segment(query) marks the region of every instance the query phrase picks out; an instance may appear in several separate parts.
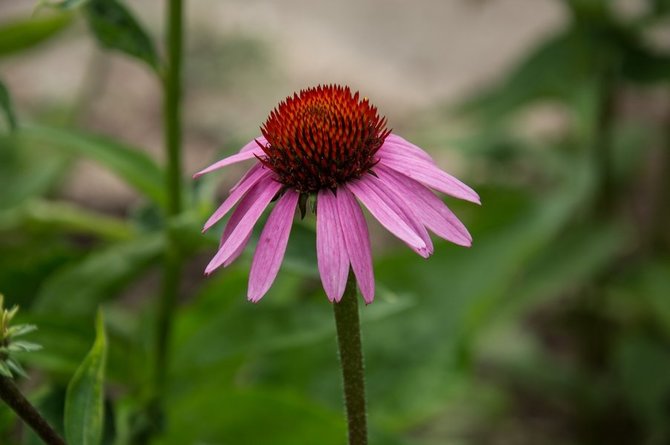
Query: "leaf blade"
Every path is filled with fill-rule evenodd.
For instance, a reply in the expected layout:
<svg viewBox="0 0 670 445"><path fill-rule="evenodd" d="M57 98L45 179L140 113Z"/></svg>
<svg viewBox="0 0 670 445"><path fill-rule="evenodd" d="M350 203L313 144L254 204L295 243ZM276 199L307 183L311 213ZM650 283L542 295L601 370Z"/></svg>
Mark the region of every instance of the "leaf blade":
<svg viewBox="0 0 670 445"><path fill-rule="evenodd" d="M72 22L72 16L69 14L56 14L48 16L19 20L0 24L0 58L14 54L36 46L61 32Z"/></svg>
<svg viewBox="0 0 670 445"><path fill-rule="evenodd" d="M167 200L164 188L165 178L162 169L147 155L138 149L107 138L66 129L42 126L27 126L21 128L18 133L23 139L39 142L64 151L84 156L97 162L106 167L138 191L161 206L165 206Z"/></svg>
<svg viewBox="0 0 670 445"><path fill-rule="evenodd" d="M104 406L104 381L107 353L107 342L102 312L99 312L96 323L96 336L93 346L74 375L68 386L66 396L64 421L66 440L73 445L99 445L102 438Z"/></svg>
<svg viewBox="0 0 670 445"><path fill-rule="evenodd" d="M90 28L100 45L104 48L111 50L119 51L146 63L155 71L159 70L160 61L154 45L151 39L139 22L123 4L115 0L94 0L84 4L84 11Z"/></svg>
<svg viewBox="0 0 670 445"><path fill-rule="evenodd" d="M164 247L164 236L157 234L131 240L127 242L118 243L101 250L92 253L79 262L65 267L51 275L43 285L34 303L34 310L38 313L63 314L77 314L81 315L93 312L99 303L110 296L116 291L125 286L134 278L152 264L160 255ZM63 297L67 297L67 304L63 304Z"/></svg>

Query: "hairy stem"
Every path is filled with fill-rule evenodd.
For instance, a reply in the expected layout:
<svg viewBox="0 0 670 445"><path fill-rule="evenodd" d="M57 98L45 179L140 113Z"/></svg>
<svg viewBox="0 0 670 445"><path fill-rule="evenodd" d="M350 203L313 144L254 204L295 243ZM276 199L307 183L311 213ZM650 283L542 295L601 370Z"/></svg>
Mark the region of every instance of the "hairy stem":
<svg viewBox="0 0 670 445"><path fill-rule="evenodd" d="M60 435L56 432L27 399L23 395L15 384L12 379L4 376L0 376L0 397L25 423L29 425L36 434L48 445L66 445L66 443Z"/></svg>
<svg viewBox="0 0 670 445"><path fill-rule="evenodd" d="M358 307L358 298L354 276L350 272L345 292L340 302L334 304L334 310L340 359L342 369L344 394L348 425L349 445L367 445L367 427L364 368Z"/></svg>

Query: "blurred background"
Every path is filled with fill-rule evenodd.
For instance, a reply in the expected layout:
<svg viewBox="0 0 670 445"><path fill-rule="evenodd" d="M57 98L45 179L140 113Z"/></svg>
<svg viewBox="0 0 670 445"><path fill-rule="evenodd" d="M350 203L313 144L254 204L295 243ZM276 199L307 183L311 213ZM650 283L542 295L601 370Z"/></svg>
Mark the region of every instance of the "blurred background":
<svg viewBox="0 0 670 445"><path fill-rule="evenodd" d="M482 207L446 201L471 230L475 242L470 250L438 241L435 255L425 262L374 225L372 231L378 292L375 303L362 309L372 444L659 445L670 443L670 0L380 0L325 2L302 0L188 0L185 55L184 152L187 176L256 137L270 109L295 90L323 83L345 83L372 99L395 131L432 153L440 166L472 185L482 195ZM23 308L21 318L39 326L32 339L45 347L24 359L31 378L20 384L57 427L62 424L65 385L93 342L95 309L104 307L111 341L106 391L105 444L127 445L144 420L138 412L147 397L150 375L153 311L164 244L161 89L149 65L97 45L80 13L39 10L28 0L2 0L0 7L0 78L12 100L14 113L0 114L0 292ZM188 211L168 229L178 234L187 256L171 353L166 432L155 444L343 444L345 432L332 313L316 275L313 222L306 218L291 234L287 259L273 288L257 306L245 301L250 252L234 266L205 279L201 273L218 244L216 233L201 237L200 226L245 168L232 168L187 187ZM163 1L133 0L125 3L157 43L163 38ZM0 444L39 444L2 404L0 408Z"/></svg>

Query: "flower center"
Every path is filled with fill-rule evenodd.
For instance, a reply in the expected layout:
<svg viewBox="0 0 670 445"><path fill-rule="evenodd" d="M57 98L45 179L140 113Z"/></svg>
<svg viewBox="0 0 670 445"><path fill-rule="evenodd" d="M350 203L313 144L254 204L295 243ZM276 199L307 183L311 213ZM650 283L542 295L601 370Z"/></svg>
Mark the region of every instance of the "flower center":
<svg viewBox="0 0 670 445"><path fill-rule="evenodd" d="M377 163L374 156L390 132L386 127L386 119L379 116L376 107L370 105L367 98L360 99L357 91L354 95L348 87L329 85L304 90L280 103L270 114L261 130L268 143L262 147L267 157L259 160L276 173L282 183L304 194L312 193L324 188L335 189L338 185L357 178L369 171Z"/></svg>

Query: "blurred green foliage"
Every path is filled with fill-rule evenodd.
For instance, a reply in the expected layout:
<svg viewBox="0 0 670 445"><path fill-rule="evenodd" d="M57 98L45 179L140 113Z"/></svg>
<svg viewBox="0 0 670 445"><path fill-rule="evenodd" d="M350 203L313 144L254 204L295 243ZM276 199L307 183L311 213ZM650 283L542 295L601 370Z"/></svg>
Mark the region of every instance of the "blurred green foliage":
<svg viewBox="0 0 670 445"><path fill-rule="evenodd" d="M476 244L469 250L441 243L429 262L393 245L376 256L377 300L362 311L373 444L670 444L670 181L670 107L654 119L642 118L648 104L638 101L632 114L624 101L653 87L668 94L670 55L648 38L649 31L670 19L670 1L648 0L642 13L631 17L617 14L608 0L562 1L570 18L565 28L541 42L496 84L464 102L458 109L431 108L429 125L415 124L412 140L427 147L453 144L460 149L484 203L481 209L449 202L470 228ZM200 235L200 225L215 206L215 177L183 190L189 209L176 220L165 219L164 169L142 150L79 128L57 126L47 118L34 125L15 118L9 91L0 83L0 110L7 118L0 141L0 291L23 308L20 320L40 326L33 338L45 348L24 358L25 365L38 376L30 386L31 397L54 425L74 428L65 404L78 376L87 376L96 389L87 395L107 411L99 424L103 444L131 444L149 421L142 414L151 385L154 270L165 244L165 228L181 240L183 254L197 267L219 242L215 235ZM245 301L249 258L209 279L187 278L189 291L176 320L164 433L154 443L342 444L345 435L332 315L316 275L313 226L307 221L294 228L280 278L259 306ZM114 1L57 2L67 15L47 15L0 25L0 57L18 54L54 36L81 11L101 44L130 55L156 68L160 65L151 40L124 6ZM105 214L59 198L59 188L75 159L93 160L140 194L143 201L123 215ZM193 69L205 80L222 65L227 83L266 56L253 40L234 39L211 60L206 43L198 44ZM523 116L548 103L559 108L567 123L550 138L523 133ZM92 366L93 321L99 306L104 308L108 340L106 381ZM33 444L38 439L17 429L13 414L0 405L0 444ZM474 129L456 141L445 136L443 122L457 117ZM239 58L239 72L227 64L229 58ZM657 163L661 173L649 173Z"/></svg>

